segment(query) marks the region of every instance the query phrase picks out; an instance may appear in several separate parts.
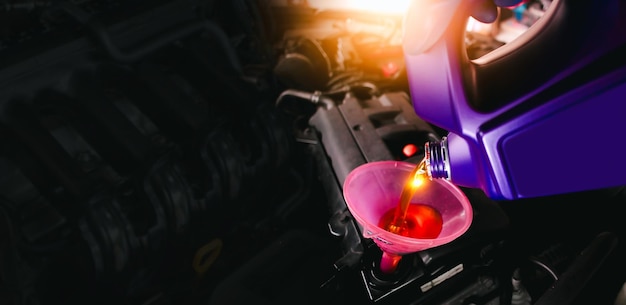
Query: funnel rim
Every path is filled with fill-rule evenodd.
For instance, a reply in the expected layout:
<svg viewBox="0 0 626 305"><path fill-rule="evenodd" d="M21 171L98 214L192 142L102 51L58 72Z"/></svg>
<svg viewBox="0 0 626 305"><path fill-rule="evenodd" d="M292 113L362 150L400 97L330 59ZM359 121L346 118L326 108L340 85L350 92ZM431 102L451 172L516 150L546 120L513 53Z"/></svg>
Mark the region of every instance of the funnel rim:
<svg viewBox="0 0 626 305"><path fill-rule="evenodd" d="M344 181L343 188L343 196L348 209L353 217L363 228L363 236L367 238L372 238L377 244L382 243L390 242L394 244L401 244L422 247L412 252L419 251L449 243L464 234L469 228L473 221L473 210L470 202L466 195L455 185L450 181L442 179L433 179L432 181L441 185L448 191L457 198L465 214L465 220L462 227L450 234L441 237L433 238L415 238L399 235L388 231L375 225L368 224L354 208L351 203L352 199L349 192L347 192L351 182L358 176L372 167L387 167L392 164L396 168L400 170L412 171L417 164L404 161L386 160L384 161L376 161L363 164L353 170L349 173ZM371 234L367 233L364 231L371 231ZM379 237L384 233L384 238Z"/></svg>

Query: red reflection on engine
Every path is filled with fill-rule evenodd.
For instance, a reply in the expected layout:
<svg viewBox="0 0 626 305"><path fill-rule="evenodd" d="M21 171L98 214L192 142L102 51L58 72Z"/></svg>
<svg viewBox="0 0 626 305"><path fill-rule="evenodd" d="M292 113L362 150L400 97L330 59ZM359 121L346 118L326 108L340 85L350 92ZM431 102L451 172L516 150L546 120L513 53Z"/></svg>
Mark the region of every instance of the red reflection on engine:
<svg viewBox="0 0 626 305"><path fill-rule="evenodd" d="M418 148L416 145L412 144L407 144L402 148L402 152L406 157L410 157L414 155L418 152Z"/></svg>

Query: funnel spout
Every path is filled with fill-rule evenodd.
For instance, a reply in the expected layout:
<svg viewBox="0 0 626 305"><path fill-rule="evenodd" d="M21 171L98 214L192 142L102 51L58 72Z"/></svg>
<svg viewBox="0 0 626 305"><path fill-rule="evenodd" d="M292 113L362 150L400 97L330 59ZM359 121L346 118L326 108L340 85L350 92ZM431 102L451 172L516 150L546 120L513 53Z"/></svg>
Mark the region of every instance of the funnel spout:
<svg viewBox="0 0 626 305"><path fill-rule="evenodd" d="M380 263L380 271L385 274L389 274L394 273L402 257L401 255L396 254L387 252L383 252L382 255Z"/></svg>

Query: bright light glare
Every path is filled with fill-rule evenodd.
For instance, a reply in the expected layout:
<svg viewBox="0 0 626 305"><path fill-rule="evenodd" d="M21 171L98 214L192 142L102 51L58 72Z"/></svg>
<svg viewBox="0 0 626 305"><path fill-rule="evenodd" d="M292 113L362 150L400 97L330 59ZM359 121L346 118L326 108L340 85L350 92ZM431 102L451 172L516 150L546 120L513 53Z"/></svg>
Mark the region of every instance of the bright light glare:
<svg viewBox="0 0 626 305"><path fill-rule="evenodd" d="M485 35L490 35L492 31L492 24L488 23L484 23L479 21L472 17L469 17L468 20L466 27L466 31L470 32L479 33Z"/></svg>
<svg viewBox="0 0 626 305"><path fill-rule="evenodd" d="M412 187L416 188L420 186L424 183L424 177L422 175L418 175L414 177L412 181Z"/></svg>
<svg viewBox="0 0 626 305"><path fill-rule="evenodd" d="M404 14L408 8L411 0L309 0L309 5L322 10L329 9L357 10L385 14Z"/></svg>

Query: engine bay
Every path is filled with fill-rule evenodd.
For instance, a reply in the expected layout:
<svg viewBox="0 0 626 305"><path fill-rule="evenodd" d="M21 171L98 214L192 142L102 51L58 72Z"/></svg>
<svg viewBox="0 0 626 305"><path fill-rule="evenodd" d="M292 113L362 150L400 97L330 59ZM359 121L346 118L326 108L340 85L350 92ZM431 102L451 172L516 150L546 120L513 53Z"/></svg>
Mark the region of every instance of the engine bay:
<svg viewBox="0 0 626 305"><path fill-rule="evenodd" d="M626 192L623 187L511 201L494 201L477 189L461 188L472 204L474 219L468 232L453 242L405 256L395 274L380 274L377 265L381 252L362 232L345 205L341 187L347 175L359 165L384 159L418 163L424 156L424 143L445 136L446 131L423 120L413 112L401 44L402 16L394 14L368 13L345 8L320 10L312 5L315 1L107 0L76 0L68 1L0 1L0 189L0 305L95 304L158 305L174 304L621 304L617 298L626 280L623 239ZM531 26L549 1L530 1L524 11L503 9L497 28L477 25L466 36L467 55L475 59L510 41L520 27ZM580 147L572 147L572 154L580 154L580 169L595 165L587 158L582 138Z"/></svg>

